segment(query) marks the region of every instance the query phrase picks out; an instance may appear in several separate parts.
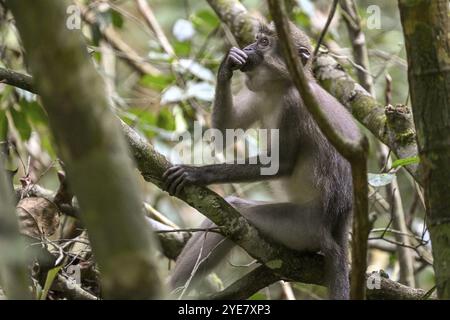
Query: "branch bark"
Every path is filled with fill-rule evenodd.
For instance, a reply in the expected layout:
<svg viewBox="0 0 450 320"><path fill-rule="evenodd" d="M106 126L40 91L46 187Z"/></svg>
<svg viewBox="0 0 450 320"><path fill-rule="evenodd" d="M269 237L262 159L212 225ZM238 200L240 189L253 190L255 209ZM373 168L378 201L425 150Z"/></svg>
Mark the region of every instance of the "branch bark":
<svg viewBox="0 0 450 320"><path fill-rule="evenodd" d="M324 54L317 57L314 66L314 73L317 79L322 86L352 112L353 116L382 142L388 146L399 158L408 158L416 156L418 153L416 141L416 134L411 112L408 108L402 107L398 107L394 108L386 107L380 103L368 92L345 72L336 60L329 55ZM420 183L421 181L417 164L412 164L404 168Z"/></svg>
<svg viewBox="0 0 450 320"><path fill-rule="evenodd" d="M250 15L240 1L236 0L229 0L225 1L219 0L207 0L207 1L223 23L229 28L240 46L246 45L254 41L254 36L258 20Z"/></svg>
<svg viewBox="0 0 450 320"><path fill-rule="evenodd" d="M102 81L89 58L81 33L77 30L66 29L66 10L69 5L69 1L53 0L30 1L24 0L8 1L24 45L31 70L36 79L35 86L49 115L50 127L55 137L61 158L65 163L70 182L79 202L97 261L102 271L102 288L107 298L141 299L146 298L160 298L163 294L163 287L155 259L156 252L153 238L145 225L137 183L133 177L132 166L120 128L109 108Z"/></svg>
<svg viewBox="0 0 450 320"><path fill-rule="evenodd" d="M150 28L155 34L160 44L163 49L169 56L173 57L175 56L175 52L172 46L165 35L156 18L150 6L148 5L147 0L136 0L139 10L145 19L146 22Z"/></svg>
<svg viewBox="0 0 450 320"><path fill-rule="evenodd" d="M344 21L347 27L353 50L353 54L355 59L355 62L365 68L366 71L357 68L357 76L360 84L373 96L375 96L375 92L373 88L373 81L371 75L366 72L369 70L369 58L364 34L361 27L360 17L357 11L356 5L354 0L339 0L340 6L342 10Z"/></svg>
<svg viewBox="0 0 450 320"><path fill-rule="evenodd" d="M32 88L32 78L31 76L16 72L12 71L8 69L0 68L0 82L3 83L10 85L35 93L33 89Z"/></svg>
<svg viewBox="0 0 450 320"><path fill-rule="evenodd" d="M357 76L360 84L369 92L372 97L376 96L370 69L369 57L364 33L362 29L360 16L359 16L355 0L339 0L342 11L342 15L346 25L351 42L353 51L353 56L356 64L363 68L356 68ZM392 195L387 199L390 201L392 218L394 227L406 234L407 232L401 197L396 175L393 180L390 184L386 186L386 191L388 195ZM402 246L397 246L398 258L400 269L400 283L414 287L414 276L413 259L409 249ZM389 149L383 144L377 141L376 147L380 155L382 167L384 163L391 164L391 158L389 154ZM396 234L395 236L397 241L409 246L409 239L406 235ZM391 101L385 101L386 105L390 105ZM390 100L388 96L386 100Z"/></svg>
<svg viewBox="0 0 450 320"><path fill-rule="evenodd" d="M25 244L21 239L19 234L17 218L15 212L14 199L10 184L3 165L3 156L0 150L0 258L0 275L1 285L4 290L7 297L11 299L31 299L31 293L29 289L29 278L26 261L25 252Z"/></svg>
<svg viewBox="0 0 450 320"><path fill-rule="evenodd" d="M423 184L425 192L425 201L428 220L427 224L430 232L433 248L434 264L438 296L442 299L450 299L450 151L450 41L449 32L450 24L448 0L420 0L414 1L398 0L405 41L408 63L408 77L415 123L417 130L417 137L421 162L423 166Z"/></svg>

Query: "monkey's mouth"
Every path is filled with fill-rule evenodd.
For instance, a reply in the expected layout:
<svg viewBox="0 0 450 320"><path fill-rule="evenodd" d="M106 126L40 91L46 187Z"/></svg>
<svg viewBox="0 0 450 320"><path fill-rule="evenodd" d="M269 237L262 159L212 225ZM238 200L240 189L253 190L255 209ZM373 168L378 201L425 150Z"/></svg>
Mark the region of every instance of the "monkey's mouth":
<svg viewBox="0 0 450 320"><path fill-rule="evenodd" d="M243 72L248 72L253 70L261 63L263 59L261 55L257 54L249 54L248 58L246 62L242 68L240 70Z"/></svg>
<svg viewBox="0 0 450 320"><path fill-rule="evenodd" d="M256 68L256 63L253 62L253 61L249 59L240 70L243 72L247 72L251 71Z"/></svg>

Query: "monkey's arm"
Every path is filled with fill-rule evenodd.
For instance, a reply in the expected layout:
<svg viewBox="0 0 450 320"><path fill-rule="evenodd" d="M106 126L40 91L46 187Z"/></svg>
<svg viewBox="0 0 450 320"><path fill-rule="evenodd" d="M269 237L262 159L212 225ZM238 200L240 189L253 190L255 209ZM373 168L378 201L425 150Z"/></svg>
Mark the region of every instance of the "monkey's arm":
<svg viewBox="0 0 450 320"><path fill-rule="evenodd" d="M317 82L314 81L310 83L311 88L321 107L324 111L333 127L333 129L337 132L343 137L351 141L362 141L361 133L354 118L346 108L333 96L320 86Z"/></svg>
<svg viewBox="0 0 450 320"><path fill-rule="evenodd" d="M284 153L284 156L280 157L278 162L278 166L272 167L273 164L267 165L262 164L258 157L245 158L245 164L217 164L202 166L176 165L171 167L164 173L163 177L165 180L165 189L172 195L178 195L182 189L187 184L206 185L220 183L227 183L250 182L274 179L283 176L287 176L291 174L295 166L296 160L292 154Z"/></svg>
<svg viewBox="0 0 450 320"><path fill-rule="evenodd" d="M254 102L253 93L244 87L234 98L231 92L231 82L233 71L242 68L245 64L248 57L245 52L237 48L232 48L221 64L218 73L212 117L212 123L213 127L222 130L234 128L247 128L255 121Z"/></svg>

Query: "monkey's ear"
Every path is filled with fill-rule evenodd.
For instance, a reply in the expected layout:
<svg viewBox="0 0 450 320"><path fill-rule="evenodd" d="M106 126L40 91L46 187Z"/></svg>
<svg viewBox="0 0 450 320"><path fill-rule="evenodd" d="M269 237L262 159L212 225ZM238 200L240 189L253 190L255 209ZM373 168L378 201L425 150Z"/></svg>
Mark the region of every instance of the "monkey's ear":
<svg viewBox="0 0 450 320"><path fill-rule="evenodd" d="M311 56L311 54L308 48L301 46L300 48L299 46L298 53L299 55L304 66L307 63Z"/></svg>

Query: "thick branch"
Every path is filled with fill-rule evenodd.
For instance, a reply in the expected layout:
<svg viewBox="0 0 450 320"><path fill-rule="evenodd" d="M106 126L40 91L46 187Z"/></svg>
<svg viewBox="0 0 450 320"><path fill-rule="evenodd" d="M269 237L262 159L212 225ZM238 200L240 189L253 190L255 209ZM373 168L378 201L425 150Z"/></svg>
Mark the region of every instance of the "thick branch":
<svg viewBox="0 0 450 320"><path fill-rule="evenodd" d="M240 46L246 45L254 41L254 36L258 20L250 15L245 7L237 0L229 0L225 1L219 0L207 0L207 1L223 23L230 29Z"/></svg>
<svg viewBox="0 0 450 320"><path fill-rule="evenodd" d="M408 158L417 156L418 152L417 148L415 131L411 113L408 108L404 107L398 108L385 107L345 72L336 60L329 55L324 54L317 57L314 66L314 73L317 79L322 86L352 112L353 116L358 120L382 142L388 146L399 158ZM418 168L417 164L406 166L406 168L417 181L420 181L418 173Z"/></svg>
<svg viewBox="0 0 450 320"><path fill-rule="evenodd" d="M55 138L61 158L64 161L72 188L79 202L95 256L101 270L102 289L107 298L160 298L163 294L163 285L157 267L154 242L143 218L138 185L133 177L132 166L124 139L120 132L120 128L109 107L102 80L87 53L87 49L80 31L66 29L66 12L69 2L61 0L44 0L38 1L14 0L8 2L27 53L27 58L35 79L36 90L40 95L49 117L50 128Z"/></svg>
<svg viewBox="0 0 450 320"><path fill-rule="evenodd" d="M318 255L309 255L299 256L292 251L288 249L272 243L259 234L258 230L251 225L230 205L221 197L209 189L192 185L185 188L179 198L201 212L216 224L222 227L223 234L245 249L250 255L269 266L276 273L298 281L309 283L322 282L322 268L316 269L318 264L322 264L322 257ZM122 127L137 163L138 168L145 179L161 187L162 183L161 175L171 165L163 156L156 152L152 146L122 121Z"/></svg>
<svg viewBox="0 0 450 320"><path fill-rule="evenodd" d="M0 150L0 258L0 283L8 298L13 299L31 299L31 293L28 288L29 282L28 273L25 255L25 243L21 241L21 238L19 234L17 218L15 211L13 196L10 183L3 165L4 158Z"/></svg>
<svg viewBox="0 0 450 320"><path fill-rule="evenodd" d="M269 273L267 268L261 266L251 271L222 291L209 296L208 299L221 300L228 300L247 299L263 288L275 282L283 279L276 276L272 273ZM373 277L376 281L368 281L373 284L373 288L366 291L367 299L372 300L418 300L425 299L427 294L426 290L413 288L401 284L384 277L379 273L375 274L367 275ZM436 295L432 294L428 299L436 299Z"/></svg>
<svg viewBox="0 0 450 320"><path fill-rule="evenodd" d="M437 291L440 299L450 299L450 151L450 40L449 33L450 27L449 4L448 0L420 0L414 1L398 0L408 61L408 76L414 119L417 130L417 138L424 175L423 182L428 225L432 241Z"/></svg>
<svg viewBox="0 0 450 320"><path fill-rule="evenodd" d="M271 270L264 266L260 266L245 275L241 278L230 285L222 291L207 297L208 299L217 300L243 300L247 299L260 290L270 285L275 282L280 280L280 277L274 274Z"/></svg>

